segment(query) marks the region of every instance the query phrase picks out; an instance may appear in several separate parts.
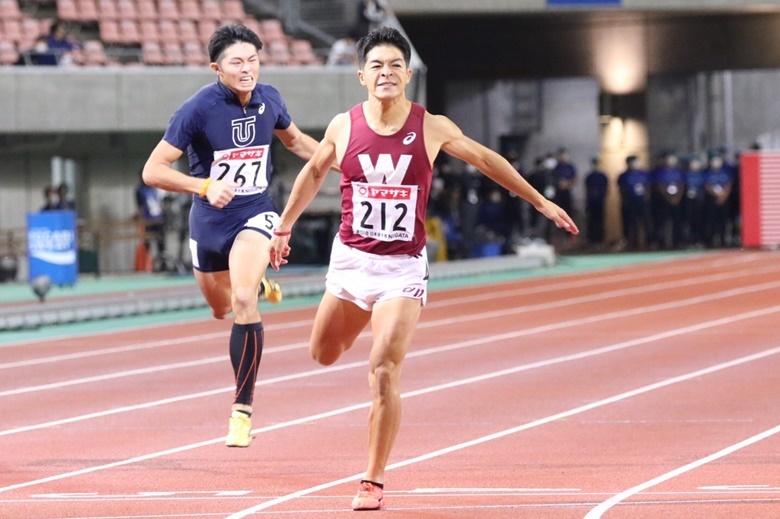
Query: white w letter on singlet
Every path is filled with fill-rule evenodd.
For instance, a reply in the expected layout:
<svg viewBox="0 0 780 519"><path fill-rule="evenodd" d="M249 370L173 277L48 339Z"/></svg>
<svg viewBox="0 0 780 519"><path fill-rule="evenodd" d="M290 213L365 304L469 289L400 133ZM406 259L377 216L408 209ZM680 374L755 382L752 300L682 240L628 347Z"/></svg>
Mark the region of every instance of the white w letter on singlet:
<svg viewBox="0 0 780 519"><path fill-rule="evenodd" d="M384 180L389 185L400 185L407 171L413 155L401 155L398 164L394 165L390 154L379 154L376 165L373 164L369 156L365 154L359 154L358 157L361 167L368 182L374 184L382 184Z"/></svg>

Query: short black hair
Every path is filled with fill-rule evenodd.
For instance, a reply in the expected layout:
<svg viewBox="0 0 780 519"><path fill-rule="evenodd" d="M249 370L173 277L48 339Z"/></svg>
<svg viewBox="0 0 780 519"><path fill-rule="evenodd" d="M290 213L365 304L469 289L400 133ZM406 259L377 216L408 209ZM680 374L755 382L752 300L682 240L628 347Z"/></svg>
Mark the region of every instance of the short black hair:
<svg viewBox="0 0 780 519"><path fill-rule="evenodd" d="M361 68L365 65L367 54L375 47L383 45L389 45L394 46L402 51L405 62L408 67L411 59L411 46L408 40L396 29L389 27L380 27L370 32L358 41L357 46L358 63Z"/></svg>
<svg viewBox="0 0 780 519"><path fill-rule="evenodd" d="M211 62L218 62L225 48L236 43L246 42L254 45L258 51L262 49L263 45L259 37L251 30L245 26L238 24L227 24L218 28L212 35L208 46L209 58Z"/></svg>

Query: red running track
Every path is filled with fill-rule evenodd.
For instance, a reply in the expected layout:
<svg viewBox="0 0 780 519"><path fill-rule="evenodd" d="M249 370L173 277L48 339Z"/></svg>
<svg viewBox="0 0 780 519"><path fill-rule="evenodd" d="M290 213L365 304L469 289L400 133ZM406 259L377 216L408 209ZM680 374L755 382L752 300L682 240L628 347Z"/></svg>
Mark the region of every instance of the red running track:
<svg viewBox="0 0 780 519"><path fill-rule="evenodd" d="M386 514L401 518L780 518L780 338L780 253L736 251L587 273L433 292L402 374L404 417L386 477ZM366 461L368 333L334 367L321 367L309 359L306 344L314 307L266 314L266 347L255 401L255 440L249 449L227 449L223 444L232 392L232 376L226 350L229 322L203 321L0 347L0 517L18 519L95 518L140 518L345 517Z"/></svg>

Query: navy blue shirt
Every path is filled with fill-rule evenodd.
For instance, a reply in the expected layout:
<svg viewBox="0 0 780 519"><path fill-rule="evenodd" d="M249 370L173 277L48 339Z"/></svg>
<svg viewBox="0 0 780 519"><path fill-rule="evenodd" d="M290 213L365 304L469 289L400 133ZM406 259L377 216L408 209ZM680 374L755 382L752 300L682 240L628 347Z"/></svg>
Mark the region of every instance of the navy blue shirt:
<svg viewBox="0 0 780 519"><path fill-rule="evenodd" d="M704 193L705 175L704 170L697 170L693 171L691 170L686 172L685 176L686 182L686 197L693 200L702 198Z"/></svg>
<svg viewBox="0 0 780 519"><path fill-rule="evenodd" d="M599 170L594 170L587 175L585 180L586 190L586 198L588 206L599 206L604 203L608 189L608 178L606 174Z"/></svg>
<svg viewBox="0 0 780 519"><path fill-rule="evenodd" d="M619 176L618 182L623 198L623 203L630 203L630 201L641 201L646 199L649 192L650 184L650 175L645 171L637 169L628 169Z"/></svg>
<svg viewBox="0 0 780 519"><path fill-rule="evenodd" d="M163 139L178 149L188 152L191 176L232 182L238 186L235 190L236 196L230 205L242 205L255 195L265 193L271 174L270 148L274 130L288 128L291 123L291 118L278 90L269 85L257 84L246 107L242 106L236 94L219 81L200 89L173 114ZM195 198L197 203L208 203L203 199Z"/></svg>
<svg viewBox="0 0 780 519"><path fill-rule="evenodd" d="M709 186L717 186L724 188L730 185L733 180L732 172L724 166L723 168L716 170L709 169L705 171L705 184Z"/></svg>

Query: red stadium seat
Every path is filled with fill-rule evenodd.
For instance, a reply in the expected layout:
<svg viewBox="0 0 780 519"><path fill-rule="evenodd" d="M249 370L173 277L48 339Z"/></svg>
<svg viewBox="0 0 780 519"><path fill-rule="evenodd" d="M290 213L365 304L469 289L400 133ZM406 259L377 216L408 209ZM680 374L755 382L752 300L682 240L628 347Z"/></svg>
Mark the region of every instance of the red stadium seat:
<svg viewBox="0 0 780 519"><path fill-rule="evenodd" d="M132 0L118 0L116 6L117 14L119 20L125 19L129 19L134 20L139 18L139 9L137 4Z"/></svg>
<svg viewBox="0 0 780 519"><path fill-rule="evenodd" d="M144 63L148 65L165 65L165 58L160 47L159 43L148 41L142 44L142 58Z"/></svg>
<svg viewBox="0 0 780 519"><path fill-rule="evenodd" d="M201 13L200 5L197 0L182 0L180 3L181 18L195 22L201 19L202 14Z"/></svg>
<svg viewBox="0 0 780 519"><path fill-rule="evenodd" d="M117 8L117 4L112 0L98 0L98 15L100 21L105 20L115 20L119 19L119 13Z"/></svg>
<svg viewBox="0 0 780 519"><path fill-rule="evenodd" d="M209 20L218 23L222 20L223 16L222 10L218 0L203 0L201 6L202 20Z"/></svg>
<svg viewBox="0 0 780 519"><path fill-rule="evenodd" d="M137 9L137 17L142 20L150 20L157 21L158 17L158 13L157 8L153 0L136 0L135 6Z"/></svg>
<svg viewBox="0 0 780 519"><path fill-rule="evenodd" d="M218 27L217 22L213 20L208 19L203 19L198 22L198 33L200 41L205 45L208 45L211 37Z"/></svg>
<svg viewBox="0 0 780 519"><path fill-rule="evenodd" d="M14 42L18 45L21 41L25 39L20 20L15 18L10 18L2 21L0 25L2 28L2 35L4 40L10 40Z"/></svg>
<svg viewBox="0 0 780 519"><path fill-rule="evenodd" d="M129 44L136 44L141 42L141 37L136 20L120 20L120 29L121 39L122 43Z"/></svg>
<svg viewBox="0 0 780 519"><path fill-rule="evenodd" d="M87 40L83 42L84 65L89 66L102 66L106 65L108 61L104 49L103 43L97 40Z"/></svg>
<svg viewBox="0 0 780 519"><path fill-rule="evenodd" d="M159 20L158 24L159 40L161 44L167 40L172 40L177 42L180 40L178 23L172 20Z"/></svg>
<svg viewBox="0 0 780 519"><path fill-rule="evenodd" d="M57 15L59 19L69 21L80 21L80 17L75 0L57 0Z"/></svg>
<svg viewBox="0 0 780 519"><path fill-rule="evenodd" d="M260 22L262 27L262 34L266 41L270 43L271 41L285 38L285 35L281 21L277 19L269 18L271 19L265 19Z"/></svg>
<svg viewBox="0 0 780 519"><path fill-rule="evenodd" d="M179 42L167 41L162 44L165 65L180 65L184 64L184 56Z"/></svg>
<svg viewBox="0 0 780 519"><path fill-rule="evenodd" d="M242 23L260 37L261 41L265 42L262 26L260 22L256 19L252 17L249 17L242 22Z"/></svg>
<svg viewBox="0 0 780 519"><path fill-rule="evenodd" d="M231 20L240 23L244 21L247 16L243 4L240 0L224 0L222 5L223 19Z"/></svg>
<svg viewBox="0 0 780 519"><path fill-rule="evenodd" d="M0 65L13 65L17 63L20 58L19 53L14 42L9 40L4 39L0 41Z"/></svg>
<svg viewBox="0 0 780 519"><path fill-rule="evenodd" d="M290 49L293 60L296 64L303 65L313 65L320 64L320 60L316 55L309 40L299 39L294 39L290 45Z"/></svg>
<svg viewBox="0 0 780 519"><path fill-rule="evenodd" d="M199 41L199 36L196 26L194 22L190 20L182 20L178 22L178 33L180 41Z"/></svg>
<svg viewBox="0 0 780 519"><path fill-rule="evenodd" d="M160 34L159 30L158 25L155 21L151 20L140 20L139 30L141 37L142 42L160 42Z"/></svg>
<svg viewBox="0 0 780 519"><path fill-rule="evenodd" d="M293 61L287 41L284 39L274 39L269 42L268 46L269 64L280 65L290 65Z"/></svg>
<svg viewBox="0 0 780 519"><path fill-rule="evenodd" d="M45 32L41 31L41 27L39 21L34 18L26 17L21 20L21 26L23 41L34 42L39 36L48 34Z"/></svg>
<svg viewBox="0 0 780 519"><path fill-rule="evenodd" d="M119 25L117 21L109 20L104 20L99 22L99 35L101 40L106 43L123 43L122 37L119 30Z"/></svg>
<svg viewBox="0 0 780 519"><path fill-rule="evenodd" d="M208 57L199 41L187 41L183 44L184 64L188 66L198 66L207 65L209 61Z"/></svg>
<svg viewBox="0 0 780 519"><path fill-rule="evenodd" d="M76 6L79 13L79 20L83 22L97 21L99 17L99 13L97 5L95 0L77 0Z"/></svg>
<svg viewBox="0 0 780 519"><path fill-rule="evenodd" d="M0 19L20 19L22 16L17 0L0 0Z"/></svg>
<svg viewBox="0 0 780 519"><path fill-rule="evenodd" d="M158 15L159 19L163 20L172 20L176 21L180 18L180 14L177 3L173 0L160 0L158 3Z"/></svg>

